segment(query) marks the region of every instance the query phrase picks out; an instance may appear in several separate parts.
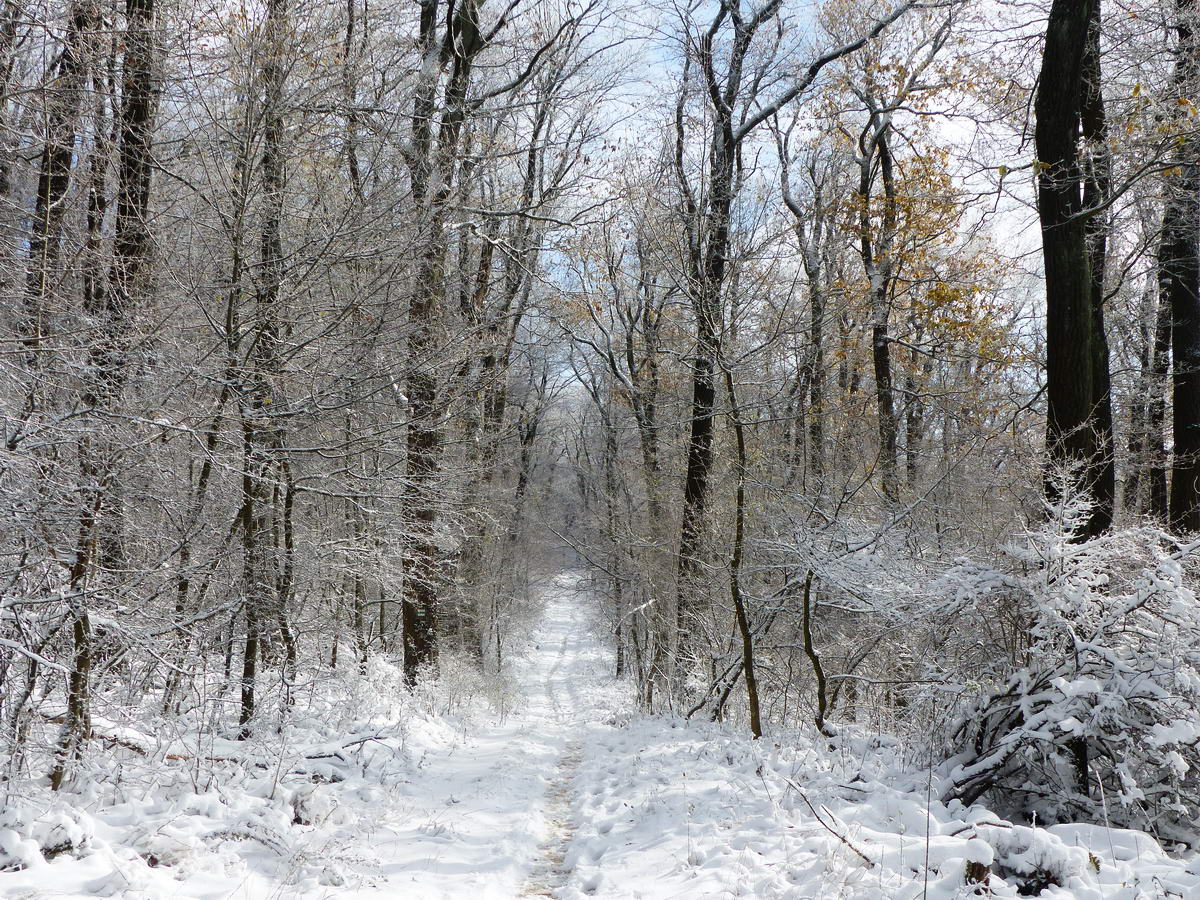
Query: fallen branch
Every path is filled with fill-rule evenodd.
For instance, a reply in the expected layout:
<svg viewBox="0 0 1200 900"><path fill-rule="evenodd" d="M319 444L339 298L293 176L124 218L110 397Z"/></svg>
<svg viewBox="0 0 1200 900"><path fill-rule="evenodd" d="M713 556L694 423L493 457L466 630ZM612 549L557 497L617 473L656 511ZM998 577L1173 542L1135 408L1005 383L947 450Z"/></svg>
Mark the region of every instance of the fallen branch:
<svg viewBox="0 0 1200 900"><path fill-rule="evenodd" d="M803 792L799 795L813 814L819 824L865 862L868 868L873 868L875 864L867 855L853 844L847 837L840 833L831 825L825 821ZM833 814L822 805L823 810L832 818Z"/></svg>
<svg viewBox="0 0 1200 900"><path fill-rule="evenodd" d="M870 868L874 868L875 862L869 857L844 835L837 830L822 817L821 813L811 802L802 788L791 779L784 777L782 778L791 788L795 790L819 824L862 860ZM831 819L835 818L832 812L822 805L821 809Z"/></svg>

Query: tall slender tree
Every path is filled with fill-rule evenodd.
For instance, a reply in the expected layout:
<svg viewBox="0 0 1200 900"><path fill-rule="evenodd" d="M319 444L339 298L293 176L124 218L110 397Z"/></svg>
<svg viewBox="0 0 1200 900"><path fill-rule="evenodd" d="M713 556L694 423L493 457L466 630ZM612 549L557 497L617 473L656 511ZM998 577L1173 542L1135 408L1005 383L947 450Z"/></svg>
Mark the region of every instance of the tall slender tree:
<svg viewBox="0 0 1200 900"><path fill-rule="evenodd" d="M808 90L828 64L857 51L896 21L914 4L903 2L848 42L820 54L775 93L767 93L767 82L755 68L781 52L779 31L770 27L780 13L782 0L767 0L755 9L737 0L721 0L707 25L685 21L683 74L676 101L674 166L679 194L679 215L685 231L686 253L684 290L691 306L695 328L688 435L676 587L677 668L693 657L689 636L695 626L692 607L704 593L703 547L712 473L717 367L725 326L724 296L732 269L734 223L732 216L742 185L738 176L743 145L761 126ZM703 100L707 155L698 172L687 165L691 123L687 104L694 90Z"/></svg>

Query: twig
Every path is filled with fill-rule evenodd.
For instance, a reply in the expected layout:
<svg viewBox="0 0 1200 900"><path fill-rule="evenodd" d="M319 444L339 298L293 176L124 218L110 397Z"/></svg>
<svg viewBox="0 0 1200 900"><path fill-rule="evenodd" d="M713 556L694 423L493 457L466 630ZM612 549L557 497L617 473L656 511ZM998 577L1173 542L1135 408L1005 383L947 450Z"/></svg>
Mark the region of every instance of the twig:
<svg viewBox="0 0 1200 900"><path fill-rule="evenodd" d="M847 837L840 833L830 824L823 819L821 814L813 805L801 788L789 781L792 787L796 789L800 797L812 813L818 823L865 862L868 868L873 868L875 864L865 853L854 845ZM822 808L829 817L833 819L833 814L823 806Z"/></svg>

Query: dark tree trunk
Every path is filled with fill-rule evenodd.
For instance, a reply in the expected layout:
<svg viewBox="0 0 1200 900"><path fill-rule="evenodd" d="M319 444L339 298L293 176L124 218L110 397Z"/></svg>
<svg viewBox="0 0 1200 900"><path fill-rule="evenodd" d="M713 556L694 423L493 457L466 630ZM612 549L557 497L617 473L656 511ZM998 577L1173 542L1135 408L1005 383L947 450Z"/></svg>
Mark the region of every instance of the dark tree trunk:
<svg viewBox="0 0 1200 900"><path fill-rule="evenodd" d="M412 329L409 346L414 366L407 383L411 415L407 443L410 488L407 496L408 526L403 614L405 678L411 686L423 668L437 666L440 587L440 554L435 537L442 438L440 427L441 411L435 361L442 351L439 326L445 290L445 268L448 249L446 226L461 132L468 113L467 95L475 56L485 47L478 23L478 3L470 0L449 8L444 39L439 39L439 0L421 0L418 41L423 60L423 70L415 96L410 173L413 200L424 215L422 245L409 306L409 318ZM437 105L440 74L447 65L450 71L441 108ZM435 134L434 118L441 115Z"/></svg>
<svg viewBox="0 0 1200 900"><path fill-rule="evenodd" d="M688 637L694 626L692 619L696 591L702 577L702 549L706 517L708 488L713 459L713 413L715 402L715 386L712 360L708 350L702 350L693 367L693 384L684 489L684 507L680 533L677 588L676 627L682 656L690 655L690 641Z"/></svg>
<svg viewBox="0 0 1200 900"><path fill-rule="evenodd" d="M827 680L820 657L815 648L812 625L814 604L813 589L814 573L810 569L806 574L802 598L802 627L803 649L813 668L816 685L816 693L817 707L814 721L821 734L832 735L827 729L825 719L828 707Z"/></svg>
<svg viewBox="0 0 1200 900"><path fill-rule="evenodd" d="M1173 401L1173 432L1174 444L1169 504L1169 525L1178 532L1200 532L1200 245L1200 148L1196 137L1190 133L1182 144L1180 166L1183 176L1172 180L1175 192L1165 213L1159 263L1163 284L1162 301L1170 305ZM1200 82L1200 49L1197 45L1195 0L1178 0L1176 7L1177 56L1173 83L1179 97L1191 96Z"/></svg>
<svg viewBox="0 0 1200 900"><path fill-rule="evenodd" d="M438 348L437 333L445 252L443 212L436 205L433 117L436 111L437 73L441 70L435 61L441 52L438 36L438 0L423 0L420 6L420 40L424 72L414 100L412 190L414 201L426 211L424 246L409 304L409 318L412 330L408 348L414 364L408 379L410 414L407 442L409 487L406 493L407 526L402 615L404 646L404 671L407 684L414 685L423 669L437 664L437 551L433 541L436 513L432 494L439 469L440 434L437 419L437 385L432 366Z"/></svg>
<svg viewBox="0 0 1200 900"><path fill-rule="evenodd" d="M696 330L695 358L692 367L692 391L676 586L677 668L687 663L693 654L694 609L698 594L703 596L703 550L709 482L713 465L713 452L716 361L720 353L721 303L730 246L730 214L735 193L734 172L736 145L728 105L717 105L712 133L707 182L709 194L706 210L693 209L691 228L693 283L691 300ZM677 106L677 141L683 141L682 110ZM720 90L709 71L710 90ZM730 81L736 91L738 75L731 71ZM739 71L742 59L731 61L732 68ZM682 178L682 162L676 164ZM677 144L677 157L684 151Z"/></svg>
<svg viewBox="0 0 1200 900"><path fill-rule="evenodd" d="M154 41L155 14L154 0L126 0L126 13L128 25L125 43L121 120L121 150L118 167L117 222L114 240L114 259L109 287L114 293L113 306L121 312L131 308L144 265L148 262L150 234L147 219L150 192L152 159L152 135L158 92L154 77L155 56Z"/></svg>
<svg viewBox="0 0 1200 900"><path fill-rule="evenodd" d="M1095 0L1055 0L1050 11L1036 105L1035 141L1038 160L1038 206L1042 229L1047 301L1047 445L1050 467L1068 466L1074 470L1075 488L1091 496L1094 509L1077 538L1084 539L1100 534L1111 521L1111 507L1104 507L1102 420L1097 411L1100 341L1096 334L1095 283L1090 259L1087 221L1082 214L1081 172L1077 149L1083 99L1084 54L1093 20ZM1053 470L1047 472L1047 490L1054 496L1058 485Z"/></svg>
<svg viewBox="0 0 1200 900"><path fill-rule="evenodd" d="M755 739L763 736L754 649L754 641L747 608L741 589L741 572L745 546L746 486L747 452L744 427L732 372L727 366L722 366L729 403L729 417L735 438L736 455L735 500L735 520L729 571L730 594L734 605L736 622L741 642L742 656L742 668L745 678L750 729Z"/></svg>
<svg viewBox="0 0 1200 900"><path fill-rule="evenodd" d="M49 296L60 253L61 234L67 196L71 184L79 121L83 111L84 91L92 64L96 31L99 27L99 10L93 3L81 2L71 6L62 52L46 94L45 137L41 155L26 266L24 304L18 323L18 330L31 374L17 428L5 439L8 449L15 449L22 436L22 427L33 415L39 404L38 371L41 367L49 313L54 307Z"/></svg>
<svg viewBox="0 0 1200 900"><path fill-rule="evenodd" d="M897 470L898 418L896 408L891 355L890 318L891 296L895 265L892 254L898 223L895 176L890 148L890 121L874 112L860 145L858 200L859 205L859 250L864 270L869 280L872 360L875 389L881 491L887 500L894 502L898 499ZM877 162L883 189L881 222L877 234L873 233L871 203Z"/></svg>
<svg viewBox="0 0 1200 900"><path fill-rule="evenodd" d="M245 624L245 634L242 671L240 679L239 740L246 740L251 734L251 724L256 708L255 688L260 647L260 626L259 605L256 601L256 586L260 580L261 563L258 548L261 540L257 534L262 523L254 518L250 508L253 501L253 488L247 483L253 479L249 472L250 459L248 452L243 460L248 469L243 478L243 574L243 589L246 595L244 606Z"/></svg>
<svg viewBox="0 0 1200 900"><path fill-rule="evenodd" d="M1110 357L1105 324L1105 274L1111 216L1107 209L1100 210L1109 200L1112 191L1111 158L1104 101L1100 43L1102 0L1094 0L1082 71L1081 128L1086 154L1082 203L1085 210L1097 210L1086 219L1086 239L1090 266L1093 325L1092 372L1093 402L1098 458L1093 491L1095 503L1091 528L1097 532L1106 530L1112 525L1116 495L1116 478L1111 387L1109 368Z"/></svg>
<svg viewBox="0 0 1200 900"><path fill-rule="evenodd" d="M58 258L60 233L64 212L64 201L70 185L79 118L82 112L83 92L90 66L91 42L99 25L98 10L92 3L84 2L72 6L61 57L53 79L55 86L49 90L46 136L42 151L29 246L27 276L27 304L23 324L23 343L31 350L40 349L44 335L45 302L52 270Z"/></svg>

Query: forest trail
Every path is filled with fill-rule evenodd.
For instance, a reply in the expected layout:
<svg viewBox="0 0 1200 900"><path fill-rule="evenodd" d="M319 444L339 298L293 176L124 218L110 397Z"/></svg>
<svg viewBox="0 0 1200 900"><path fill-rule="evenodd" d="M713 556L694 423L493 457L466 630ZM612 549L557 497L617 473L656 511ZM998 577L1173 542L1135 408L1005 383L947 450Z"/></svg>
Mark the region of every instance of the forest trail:
<svg viewBox="0 0 1200 900"><path fill-rule="evenodd" d="M576 574L564 573L555 576L544 590L545 608L526 655L513 660L513 676L519 693L506 717L481 729L449 756L429 761L411 784L412 795L393 813L374 848L386 895L435 900L458 898L485 900L556 896L567 880L566 852L573 833L571 817L574 777L580 764L583 735L589 725L607 717L606 700L612 694L601 686L611 681L609 653L593 633Z"/></svg>

